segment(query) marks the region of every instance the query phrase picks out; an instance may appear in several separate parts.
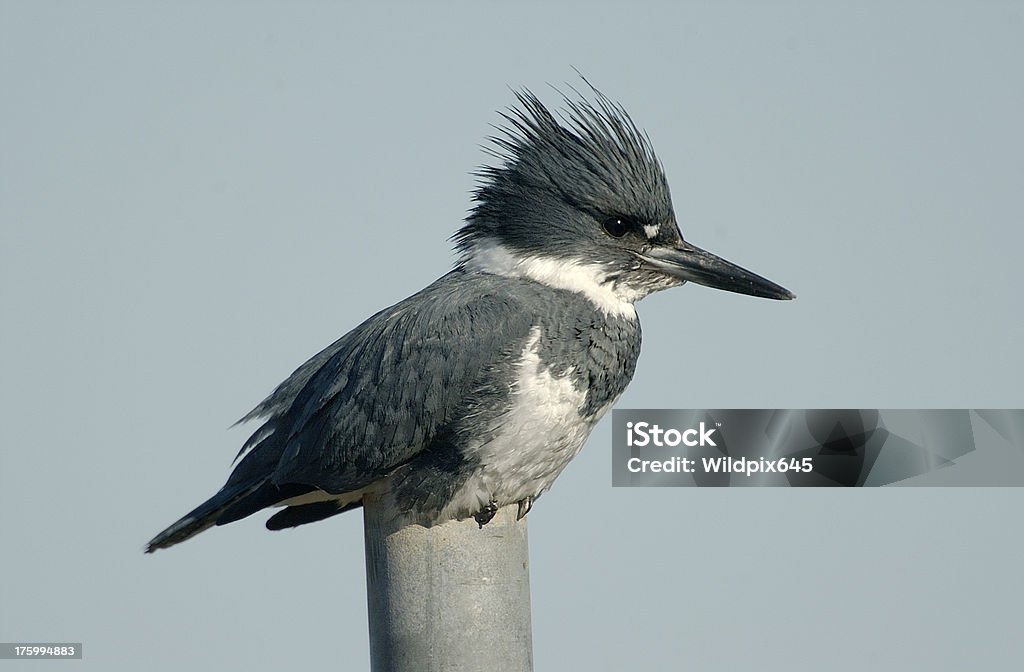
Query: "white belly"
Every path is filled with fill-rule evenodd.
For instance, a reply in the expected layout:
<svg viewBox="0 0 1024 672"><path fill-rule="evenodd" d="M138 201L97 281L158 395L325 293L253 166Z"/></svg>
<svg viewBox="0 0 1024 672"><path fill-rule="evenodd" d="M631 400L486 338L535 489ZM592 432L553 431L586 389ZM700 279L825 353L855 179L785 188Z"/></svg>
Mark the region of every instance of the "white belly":
<svg viewBox="0 0 1024 672"><path fill-rule="evenodd" d="M442 512L442 517L465 518L481 510L494 499L502 507L530 497L535 498L545 491L582 447L596 422L611 403L592 418L584 419L579 412L585 407L587 392L576 387L571 370L555 371L543 367L538 356L539 328L534 327L517 367L518 377L512 391L510 408L495 420L486 435L492 438L470 446L466 451L467 457L477 459L480 465Z"/></svg>

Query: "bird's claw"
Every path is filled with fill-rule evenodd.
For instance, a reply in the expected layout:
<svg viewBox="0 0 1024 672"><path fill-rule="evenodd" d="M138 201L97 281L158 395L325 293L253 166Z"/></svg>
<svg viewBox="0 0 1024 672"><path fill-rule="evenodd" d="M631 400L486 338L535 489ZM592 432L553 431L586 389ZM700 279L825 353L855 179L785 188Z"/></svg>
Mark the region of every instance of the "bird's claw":
<svg viewBox="0 0 1024 672"><path fill-rule="evenodd" d="M529 512L533 506L534 498L533 496L528 496L518 502L517 521L523 519Z"/></svg>
<svg viewBox="0 0 1024 672"><path fill-rule="evenodd" d="M474 518L479 525L480 529L492 520L499 508L497 500L493 499L486 506L474 515Z"/></svg>

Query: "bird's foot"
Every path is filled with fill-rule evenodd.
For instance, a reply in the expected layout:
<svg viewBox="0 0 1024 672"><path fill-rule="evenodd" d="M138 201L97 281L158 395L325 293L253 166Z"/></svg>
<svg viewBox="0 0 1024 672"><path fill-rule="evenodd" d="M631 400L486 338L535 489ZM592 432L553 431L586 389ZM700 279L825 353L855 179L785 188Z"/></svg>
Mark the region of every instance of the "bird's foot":
<svg viewBox="0 0 1024 672"><path fill-rule="evenodd" d="M493 499L482 510L474 514L474 518L479 525L480 529L492 520L499 508L497 500Z"/></svg>
<svg viewBox="0 0 1024 672"><path fill-rule="evenodd" d="M517 521L523 519L529 512L532 508L534 502L534 498L532 495L518 501Z"/></svg>

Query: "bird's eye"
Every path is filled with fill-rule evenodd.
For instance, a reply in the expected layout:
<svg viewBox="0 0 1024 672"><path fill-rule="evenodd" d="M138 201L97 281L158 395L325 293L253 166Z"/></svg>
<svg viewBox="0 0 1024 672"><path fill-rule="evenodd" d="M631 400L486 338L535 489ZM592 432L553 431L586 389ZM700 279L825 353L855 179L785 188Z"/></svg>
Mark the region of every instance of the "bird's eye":
<svg viewBox="0 0 1024 672"><path fill-rule="evenodd" d="M629 220L623 217L614 216L605 219L602 225L605 232L609 235L615 238L621 238L632 228Z"/></svg>

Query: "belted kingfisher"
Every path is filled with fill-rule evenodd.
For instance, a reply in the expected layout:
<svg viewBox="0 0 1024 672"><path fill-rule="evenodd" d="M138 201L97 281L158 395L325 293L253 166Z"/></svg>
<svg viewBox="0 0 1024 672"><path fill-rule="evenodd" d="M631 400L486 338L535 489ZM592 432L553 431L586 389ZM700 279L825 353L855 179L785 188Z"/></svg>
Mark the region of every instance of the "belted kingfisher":
<svg viewBox="0 0 1024 672"><path fill-rule="evenodd" d="M566 109L558 118L530 91L517 92L518 105L506 110L491 153L498 165L481 168L472 210L453 238L459 257L454 269L418 293L374 315L306 362L239 422L265 418L235 458L242 458L220 491L148 542L147 553L179 543L210 527L236 521L271 505L287 507L270 517L266 527L275 530L313 522L361 506L365 496L378 497L397 515L424 526L473 516L482 527L503 506L518 503L520 519L576 455L599 419L613 406L633 376L642 341L635 303L650 293L690 282L758 297L792 299L790 291L684 241L678 227L664 173L649 141L621 106L593 88L593 98L564 96Z"/></svg>

